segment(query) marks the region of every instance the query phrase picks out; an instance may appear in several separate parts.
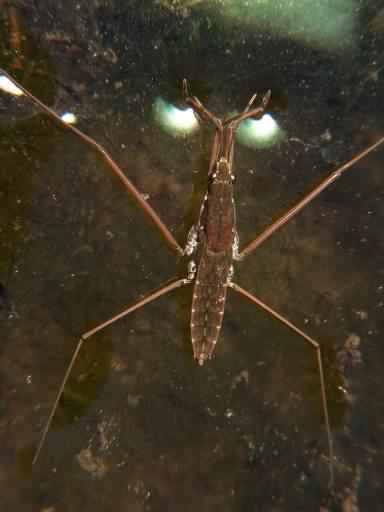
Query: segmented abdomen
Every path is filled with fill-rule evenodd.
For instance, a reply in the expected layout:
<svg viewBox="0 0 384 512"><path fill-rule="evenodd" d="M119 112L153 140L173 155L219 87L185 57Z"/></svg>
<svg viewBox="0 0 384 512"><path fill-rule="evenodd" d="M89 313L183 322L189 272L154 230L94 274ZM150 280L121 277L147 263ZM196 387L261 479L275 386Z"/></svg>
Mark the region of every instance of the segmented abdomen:
<svg viewBox="0 0 384 512"><path fill-rule="evenodd" d="M232 255L232 249L218 253L210 251L205 245L200 261L194 286L194 291L192 303L191 322L191 337L193 346L194 356L198 361L200 365L204 364L205 360L210 359L220 333L224 312L227 288L227 280L231 269Z"/></svg>

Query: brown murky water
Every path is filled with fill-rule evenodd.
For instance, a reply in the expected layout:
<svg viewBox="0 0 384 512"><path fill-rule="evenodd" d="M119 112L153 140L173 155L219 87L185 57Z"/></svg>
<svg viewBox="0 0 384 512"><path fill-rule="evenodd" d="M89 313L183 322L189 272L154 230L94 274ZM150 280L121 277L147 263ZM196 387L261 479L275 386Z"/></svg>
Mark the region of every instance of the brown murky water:
<svg viewBox="0 0 384 512"><path fill-rule="evenodd" d="M305 342L230 291L222 335L211 363L200 369L194 362L188 334L190 289L180 290L141 310L89 340L82 351L38 463L31 468L32 454L79 335L174 275L186 272L95 153L32 109L26 100L0 94L0 391L0 464L1 510L40 511L207 511L380 510L383 499L382 313L384 305L382 149L364 160L237 268L235 279L319 340L323 348L328 396L337 458L334 497L328 501L326 446L315 355ZM173 138L154 121L153 104L157 97L180 106L180 79L188 76L193 93L221 116L243 107L254 92L272 91L271 112L286 135L276 146L257 150L236 146L238 223L241 240L247 242L338 165L384 134L382 115L383 15L373 1L351 6L336 2L339 11L356 15L337 26L338 13L311 12L309 18L275 9L257 11L257 2L172 2L114 1L81 3L56 1L22 2L10 13L2 2L0 66L15 74L33 92L60 112L76 112L79 127L105 145L183 244L192 219L196 217L209 155L210 130L203 129L187 138ZM18 49L10 35L15 16L23 38ZM322 25L321 15L333 21L339 37L332 35L330 23Z"/></svg>

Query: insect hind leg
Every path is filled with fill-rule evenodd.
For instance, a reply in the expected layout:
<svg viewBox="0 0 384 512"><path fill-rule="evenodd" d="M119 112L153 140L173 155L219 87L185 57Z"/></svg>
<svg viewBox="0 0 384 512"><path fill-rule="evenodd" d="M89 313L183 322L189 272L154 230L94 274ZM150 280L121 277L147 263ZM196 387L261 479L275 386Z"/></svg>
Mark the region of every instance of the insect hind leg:
<svg viewBox="0 0 384 512"><path fill-rule="evenodd" d="M321 395L326 433L327 435L329 459L329 488L333 488L334 484L334 462L333 439L330 424L326 391L320 344L279 313L252 294L235 283L229 281L228 285L237 292L248 300L262 309L307 341L316 351L316 355L320 381Z"/></svg>

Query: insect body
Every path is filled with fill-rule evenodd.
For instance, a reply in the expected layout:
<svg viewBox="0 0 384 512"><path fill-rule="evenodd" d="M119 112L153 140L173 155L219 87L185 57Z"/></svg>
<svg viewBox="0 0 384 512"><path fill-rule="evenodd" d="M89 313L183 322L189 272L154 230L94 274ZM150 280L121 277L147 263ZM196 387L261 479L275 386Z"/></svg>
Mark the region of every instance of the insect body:
<svg viewBox="0 0 384 512"><path fill-rule="evenodd" d="M191 339L193 347L194 355L200 365L210 358L217 342L220 333L224 312L227 288L232 276L232 264L235 241L237 237L235 225L235 209L234 209L232 176L229 164L224 158L220 158L216 169L209 178L208 192L204 200L196 232L198 240L197 251L198 267L194 285L191 314Z"/></svg>
<svg viewBox="0 0 384 512"><path fill-rule="evenodd" d="M186 80L183 85L185 99L195 110L202 117L212 121L216 129L208 174L208 188L202 204L197 225L191 228L185 252L189 254L196 253L197 269L194 286L191 314L191 339L195 358L201 366L211 357L220 334L224 312L228 285L230 285L233 274L233 259L238 258L238 239L233 191L235 177L233 173L234 137L236 129L243 118L262 114L270 98L269 91L262 100L260 107L250 111L256 96L253 96L243 113L229 118L223 121L205 109L197 98L189 96Z"/></svg>
<svg viewBox="0 0 384 512"><path fill-rule="evenodd" d="M322 404L328 442L330 485L333 486L333 444L330 426L320 345L311 337L261 300L234 282L232 264L234 260L243 260L274 233L296 215L325 189L358 161L384 143L384 136L335 170L241 250L239 250L233 194L234 173L233 168L234 140L235 132L240 122L249 117L260 117L264 111L270 98L269 92L262 98L259 106L253 107L256 95L252 97L247 106L240 114L221 120L204 107L197 98L189 95L186 79L183 83L185 101L201 119L213 123L215 130L208 176L207 192L202 203L198 223L191 228L184 250L178 243L168 228L104 148L93 139L74 126L67 124L51 109L44 104L4 71L0 69L0 73L9 79L40 109L62 126L78 136L98 153L157 229L171 249L179 256L187 256L189 260L187 276L175 278L163 284L114 316L81 335L74 353L63 378L37 448L33 462L37 460L67 381L79 352L84 342L95 334L125 316L177 288L193 283L193 293L191 317L191 335L194 357L201 366L211 357L218 339L222 323L228 286L263 310L300 336L315 350L319 373Z"/></svg>

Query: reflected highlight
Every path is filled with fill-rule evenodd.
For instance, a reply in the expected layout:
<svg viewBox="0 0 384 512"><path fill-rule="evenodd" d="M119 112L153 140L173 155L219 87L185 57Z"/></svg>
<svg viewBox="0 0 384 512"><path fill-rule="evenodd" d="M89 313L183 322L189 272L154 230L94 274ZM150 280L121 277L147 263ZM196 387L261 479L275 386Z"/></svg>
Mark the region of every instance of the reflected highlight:
<svg viewBox="0 0 384 512"><path fill-rule="evenodd" d="M357 27L360 5L359 0L340 0L324 1L302 0L223 0L220 4L220 13L231 23L242 23L244 30L262 30L274 34L278 37L287 37L292 40L303 42L313 47L331 50L340 50L344 51L354 47L358 39Z"/></svg>
<svg viewBox="0 0 384 512"><path fill-rule="evenodd" d="M284 132L270 114L264 114L261 119L248 119L242 122L239 127L236 136L239 143L250 148L261 148L270 147L280 142L284 136Z"/></svg>
<svg viewBox="0 0 384 512"><path fill-rule="evenodd" d="M0 75L0 89L5 92L12 95L17 96L21 96L24 94L21 89L20 89L10 80L5 76L4 75Z"/></svg>
<svg viewBox="0 0 384 512"><path fill-rule="evenodd" d="M165 101L161 98L157 98L153 105L153 111L154 119L165 132L174 137L183 137L197 130L199 125L197 120L191 108L184 109L180 109Z"/></svg>
<svg viewBox="0 0 384 512"><path fill-rule="evenodd" d="M68 124L75 124L77 123L77 119L76 115L70 112L65 112L60 116L63 121Z"/></svg>

